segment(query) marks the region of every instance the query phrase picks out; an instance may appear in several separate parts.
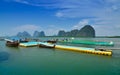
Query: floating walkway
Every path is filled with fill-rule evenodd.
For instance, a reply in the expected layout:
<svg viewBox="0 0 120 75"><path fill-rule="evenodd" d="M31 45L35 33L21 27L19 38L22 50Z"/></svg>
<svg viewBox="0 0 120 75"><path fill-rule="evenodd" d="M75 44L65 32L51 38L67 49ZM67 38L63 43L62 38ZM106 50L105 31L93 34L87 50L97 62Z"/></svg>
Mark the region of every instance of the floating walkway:
<svg viewBox="0 0 120 75"><path fill-rule="evenodd" d="M106 46L114 46L114 44L111 40L111 42L107 42L97 41L93 41L81 40L65 40L61 41L57 41L61 43L66 43L79 44L91 45L95 45Z"/></svg>
<svg viewBox="0 0 120 75"><path fill-rule="evenodd" d="M85 53L96 54L101 55L112 56L112 50L104 49L97 49L93 48L79 47L72 46L60 45L56 45L47 43L44 43L40 44L40 47L52 48L64 50L73 51L81 52Z"/></svg>
<svg viewBox="0 0 120 75"><path fill-rule="evenodd" d="M98 49L92 48L80 47L68 46L60 45L56 45L55 48L58 49L66 50L75 51L86 53L95 54L101 55L112 56L112 50Z"/></svg>
<svg viewBox="0 0 120 75"><path fill-rule="evenodd" d="M20 43L19 46L26 47L32 47L36 46L42 42L27 42L25 43Z"/></svg>
<svg viewBox="0 0 120 75"><path fill-rule="evenodd" d="M24 43L20 43L19 46L24 47L34 47L39 45L43 45L47 46L48 45L52 46L54 44L50 44L46 42L26 42Z"/></svg>
<svg viewBox="0 0 120 75"><path fill-rule="evenodd" d="M71 46L61 45L57 45L44 42L29 42L25 43L20 43L19 45L23 47L32 47L37 46L47 48L52 48L64 50L73 51L81 52L85 53L96 54L101 55L112 56L112 50L104 49L97 49L93 48L79 47Z"/></svg>

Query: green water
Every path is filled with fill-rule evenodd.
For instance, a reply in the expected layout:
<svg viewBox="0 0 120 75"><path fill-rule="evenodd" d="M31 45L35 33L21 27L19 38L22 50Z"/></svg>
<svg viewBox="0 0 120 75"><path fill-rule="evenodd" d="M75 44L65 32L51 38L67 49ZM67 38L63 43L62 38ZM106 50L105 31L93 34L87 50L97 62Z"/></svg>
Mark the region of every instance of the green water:
<svg viewBox="0 0 120 75"><path fill-rule="evenodd" d="M2 51L9 53L10 55L8 59L9 60L1 61L0 62L0 75L120 75L120 51L119 49L115 50L113 50L113 55L111 56L107 56L90 54L75 52L62 50L54 49L50 49L35 47L24 48L22 47L16 48L6 47L5 45L5 41L0 41L0 52L4 52ZM74 44L76 45L70 44L69 45L77 46L94 47L111 48L120 48L120 39L118 38L85 38L87 39L82 38L82 39L87 40L93 40L108 41L112 41L115 43L114 47L108 46L93 46ZM40 38L43 39L48 39L46 38ZM77 38L75 39L79 39L81 38Z"/></svg>

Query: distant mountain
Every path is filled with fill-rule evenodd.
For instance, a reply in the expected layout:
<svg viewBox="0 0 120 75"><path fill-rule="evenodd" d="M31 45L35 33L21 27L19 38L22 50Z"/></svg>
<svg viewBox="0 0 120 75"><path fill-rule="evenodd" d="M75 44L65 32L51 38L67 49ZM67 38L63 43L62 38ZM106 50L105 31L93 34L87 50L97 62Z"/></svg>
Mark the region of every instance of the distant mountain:
<svg viewBox="0 0 120 75"><path fill-rule="evenodd" d="M33 34L33 37L41 37L45 36L45 35L44 31L38 32L39 31L35 31Z"/></svg>
<svg viewBox="0 0 120 75"><path fill-rule="evenodd" d="M77 29L72 30L68 32L63 31L65 30L61 30L58 32L58 36L72 36L85 37L95 37L95 31L93 27L89 25L85 25L84 27L79 30Z"/></svg>
<svg viewBox="0 0 120 75"><path fill-rule="evenodd" d="M31 37L31 36L28 32L24 31L25 32L20 32L16 35L19 37Z"/></svg>
<svg viewBox="0 0 120 75"><path fill-rule="evenodd" d="M31 37L31 35L26 31L22 32L17 32L19 33L15 36L20 37ZM41 37L45 36L45 35L44 31L38 32L39 31L36 31L33 33L33 37Z"/></svg>
<svg viewBox="0 0 120 75"><path fill-rule="evenodd" d="M81 30L76 29L66 32L64 30L60 30L57 35L58 36L63 36L68 37L66 36L70 37L68 36L79 37L95 37L95 31L93 27L89 25L85 25L84 27L80 29ZM44 32L45 31L38 32L40 31L36 31L33 33L33 37L41 37L46 36ZM31 36L28 32L24 31L25 32L20 32L16 35L19 37L31 37Z"/></svg>
<svg viewBox="0 0 120 75"><path fill-rule="evenodd" d="M36 31L33 33L33 37L39 37L39 33L40 32Z"/></svg>
<svg viewBox="0 0 120 75"><path fill-rule="evenodd" d="M67 33L63 30L61 30L58 32L58 36L65 36L66 34Z"/></svg>
<svg viewBox="0 0 120 75"><path fill-rule="evenodd" d="M44 31L41 31L40 34L40 36L45 36L45 35Z"/></svg>
<svg viewBox="0 0 120 75"><path fill-rule="evenodd" d="M89 25L88 25L84 26L84 27L80 29L78 33L79 33L78 36L85 37L95 37L95 31L93 27Z"/></svg>

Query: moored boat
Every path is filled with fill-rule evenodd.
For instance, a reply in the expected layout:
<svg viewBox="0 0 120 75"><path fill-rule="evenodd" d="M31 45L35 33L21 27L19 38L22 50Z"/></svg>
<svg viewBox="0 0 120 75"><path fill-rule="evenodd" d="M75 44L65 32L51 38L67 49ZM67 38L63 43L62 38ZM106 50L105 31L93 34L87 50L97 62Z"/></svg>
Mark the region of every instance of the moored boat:
<svg viewBox="0 0 120 75"><path fill-rule="evenodd" d="M19 46L19 42L18 41L14 41L9 39L5 39L6 41L6 46L13 47L18 47Z"/></svg>
<svg viewBox="0 0 120 75"><path fill-rule="evenodd" d="M30 42L28 40L22 40L18 41L21 43Z"/></svg>
<svg viewBox="0 0 120 75"><path fill-rule="evenodd" d="M45 42L49 43L53 43L51 44L56 43L58 42L55 40L49 40Z"/></svg>

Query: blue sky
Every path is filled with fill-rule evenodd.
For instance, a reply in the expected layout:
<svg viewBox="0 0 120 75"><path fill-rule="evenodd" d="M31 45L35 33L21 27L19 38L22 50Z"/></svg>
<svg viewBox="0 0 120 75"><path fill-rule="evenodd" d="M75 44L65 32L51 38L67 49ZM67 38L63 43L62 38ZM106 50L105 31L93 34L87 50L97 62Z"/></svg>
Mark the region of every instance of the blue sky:
<svg viewBox="0 0 120 75"><path fill-rule="evenodd" d="M79 29L88 24L94 27L97 36L115 36L120 35L120 0L0 0L0 36L11 35L15 35L19 32L27 31L28 32L32 34L36 30L40 31L44 31L46 35L52 35L57 34L59 30L62 30L69 31L73 29Z"/></svg>

